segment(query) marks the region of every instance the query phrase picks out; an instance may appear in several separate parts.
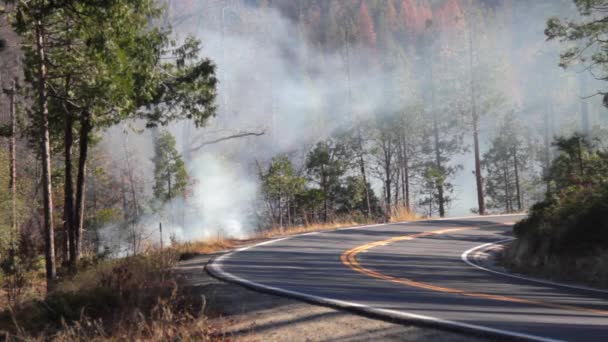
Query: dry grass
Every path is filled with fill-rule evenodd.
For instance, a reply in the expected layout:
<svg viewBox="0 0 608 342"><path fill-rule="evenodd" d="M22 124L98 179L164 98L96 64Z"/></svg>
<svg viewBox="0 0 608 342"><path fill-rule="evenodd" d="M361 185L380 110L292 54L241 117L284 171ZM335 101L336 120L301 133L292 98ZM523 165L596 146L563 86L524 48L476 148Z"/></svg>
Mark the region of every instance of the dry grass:
<svg viewBox="0 0 608 342"><path fill-rule="evenodd" d="M210 238L212 239L187 242L174 245L172 249L178 253L180 260L185 260L201 254L211 254L230 249L261 240L309 232L334 230L340 228L361 225L361 223L355 221L345 220L326 223L317 223L299 226L277 227L255 233L250 238L246 239Z"/></svg>
<svg viewBox="0 0 608 342"><path fill-rule="evenodd" d="M309 232L320 231L334 230L339 228L355 226L362 224L354 221L353 221L334 221L336 222L322 223L314 223L306 225L296 226L280 227L276 227L266 230L259 232L255 234L254 238L262 238L260 239L278 237L287 235L291 235Z"/></svg>
<svg viewBox="0 0 608 342"><path fill-rule="evenodd" d="M237 240L220 237L220 238L211 239L187 242L176 244L171 248L179 254L179 259L182 260L187 259L199 254L210 254L225 250L234 248L237 244Z"/></svg>
<svg viewBox="0 0 608 342"><path fill-rule="evenodd" d="M392 210L391 216L389 222L396 223L394 222L415 221L420 219L420 217L416 213L410 210L406 207L397 207Z"/></svg>
<svg viewBox="0 0 608 342"><path fill-rule="evenodd" d="M43 300L30 301L2 314L2 328L6 340L23 341L163 341L169 340L190 341L201 341L210 340L211 335L216 334L201 313L204 304L201 298L190 298L182 289L171 270L177 263L178 255L174 249L121 259L101 262L81 271L76 275L59 283L54 291Z"/></svg>
<svg viewBox="0 0 608 342"><path fill-rule="evenodd" d="M336 220L336 221L325 223L320 222L297 226L275 227L255 233L249 239L242 239L214 238L178 244L172 248L180 254L180 260L185 260L200 254L211 254L230 249L261 240L304 233L319 231L329 231L341 228L357 226L378 223L374 221L364 222L360 222L353 220ZM394 222L413 221L421 219L421 217L403 207L394 210L389 222Z"/></svg>

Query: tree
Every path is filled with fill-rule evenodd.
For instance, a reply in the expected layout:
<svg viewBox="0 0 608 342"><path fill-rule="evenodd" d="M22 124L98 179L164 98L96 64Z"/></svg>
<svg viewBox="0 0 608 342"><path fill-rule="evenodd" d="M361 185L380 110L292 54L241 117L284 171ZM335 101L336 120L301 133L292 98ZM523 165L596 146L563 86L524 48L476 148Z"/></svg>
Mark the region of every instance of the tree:
<svg viewBox="0 0 608 342"><path fill-rule="evenodd" d="M368 182L367 160L369 152L369 143L371 130L367 122L355 122L354 125L345 131L340 133L337 138L346 149L346 154L352 156L353 158L349 164L349 168L359 173L362 181L363 188L364 186L366 215L368 219L371 218L372 212L372 190Z"/></svg>
<svg viewBox="0 0 608 342"><path fill-rule="evenodd" d="M198 127L204 125L207 119L215 114L214 102L216 81L213 64L208 60L199 58L199 42L192 38L187 38L182 46L169 39L171 33L168 28L149 25L159 18L162 12L158 4L152 0L119 0L111 2L88 3L69 1L58 4L42 2L39 9L33 9L28 2L19 0L16 7L15 23L26 41L40 32L32 30L32 23L37 23L40 10L45 9L53 18L39 35L42 51L47 52L43 63L36 63L35 59L26 60L26 74L32 74L29 70L39 64L44 66L45 76L42 82L38 82L51 91L52 108L62 108L64 113L66 146L71 144L70 129L70 119L78 120L78 163L74 207L70 232L72 266L79 259L84 219L84 205L86 173L89 145L98 130L126 119L139 118L146 120L148 126L165 125L174 120L192 119ZM67 179L66 183L66 197L69 209L71 181ZM71 149L65 146L66 159L69 159ZM28 52L30 44L25 44L26 55L34 55ZM48 109L49 101L45 96L44 104ZM65 177L72 177L69 171Z"/></svg>
<svg viewBox="0 0 608 342"><path fill-rule="evenodd" d="M470 101L471 111L472 129L474 145L475 172L477 193L478 207L478 211L479 215L485 215L485 206L483 188L483 177L481 171L481 163L479 141L479 117L477 105L477 98L474 64L474 40L473 35L475 34L472 21L475 19L470 15L466 19L468 31L468 41L470 84Z"/></svg>
<svg viewBox="0 0 608 342"><path fill-rule="evenodd" d="M305 183L305 179L297 175L289 158L285 155L280 155L273 158L271 163L266 171L260 174L262 185L262 190L267 202L273 223L278 223L279 227L283 228L285 224L289 225L293 224L295 217L295 198L303 192ZM287 221L283 220L287 214Z"/></svg>
<svg viewBox="0 0 608 342"><path fill-rule="evenodd" d="M605 14L605 10L608 5L608 1L604 0L573 0L578 10L580 16L578 20L574 20L560 19L555 17L548 19L545 31L548 40L557 40L572 43L570 48L566 49L561 55L560 66L564 68L577 64L582 64L585 70L590 72L597 80L608 81L608 42L603 38L608 32L608 18ZM597 93L603 96L604 105L608 107L608 92L604 91L600 91ZM585 123L586 108L583 108L583 127Z"/></svg>
<svg viewBox="0 0 608 342"><path fill-rule="evenodd" d="M20 34L26 37L30 44L26 45L26 53L30 57L26 67L26 77L36 90L35 121L40 129L40 151L42 159L43 181L44 222L45 240L45 256L47 288L51 289L56 277L54 234L52 186L51 173L51 154L49 120L48 77L48 68L46 37L51 21L60 19L55 14L56 7L53 2L44 0L33 3L22 1L17 1L16 10L16 19L13 23L15 30Z"/></svg>
<svg viewBox="0 0 608 342"><path fill-rule="evenodd" d="M424 138L423 136L428 129L422 115L421 109L416 106L412 106L404 109L398 119L397 146L399 173L401 177L401 194L404 206L408 212L413 211L412 198L412 188L413 180L419 176L421 164L423 164L422 157Z"/></svg>
<svg viewBox="0 0 608 342"><path fill-rule="evenodd" d="M397 157L398 138L396 129L398 126L395 115L389 116L378 116L374 123L372 140L373 140L372 154L375 158L377 167L377 174L382 182L384 191L385 216L386 222L390 219L393 207L392 204L392 186L394 178L395 168Z"/></svg>
<svg viewBox="0 0 608 342"><path fill-rule="evenodd" d="M525 144L525 140L523 136L524 128L517 124L516 118L512 114L504 117L496 134L496 136L491 142L489 150L484 154L481 164L486 171L487 177L485 187L489 200L488 207L494 209L503 208L506 213L523 210L523 199L524 195L522 191L523 177L525 171L529 166L529 158L532 150Z"/></svg>
<svg viewBox="0 0 608 342"><path fill-rule="evenodd" d="M154 156L152 160L154 167L154 182L153 191L155 199L163 203L178 197L184 196L188 182L188 174L183 160L176 148L176 143L175 139L171 133L167 131L162 131L155 136L154 149Z"/></svg>
<svg viewBox="0 0 608 342"><path fill-rule="evenodd" d="M428 46L423 52L428 76L423 83L426 87L425 100L425 110L431 122L425 133L425 141L423 145L423 153L428 156L423 174L425 179L424 194L425 198L419 200L425 207L428 203L429 209L434 209L433 202L436 206L439 216L444 217L446 213L446 208L451 200L451 194L453 187L450 180L461 167L460 165L450 165L450 161L453 155L463 150L462 132L457 116L459 108L458 98L449 97L454 93L453 87L446 88L446 84L454 85L453 73L441 72L440 66L446 69L453 69L453 64L448 61L442 60L438 45L439 31L435 24L430 19L427 23L424 39ZM435 190L431 189L431 185L435 185Z"/></svg>
<svg viewBox="0 0 608 342"><path fill-rule="evenodd" d="M16 149L17 129L16 97L18 88L16 80L13 80L10 88L2 90L9 96L9 113L10 125L7 130L9 141L9 172L10 176L9 185L11 200L11 212L10 217L11 223L10 230L11 242L14 243L14 240L17 234L17 157Z"/></svg>
<svg viewBox="0 0 608 342"><path fill-rule="evenodd" d="M382 212L382 209L379 204L379 201L369 184L365 184L361 176L348 176L343 181L336 193L336 202L337 206L336 210L339 215L348 215L349 219L354 219L358 222L362 221L363 215L368 220L379 217ZM369 202L366 200L369 196Z"/></svg>
<svg viewBox="0 0 608 342"><path fill-rule="evenodd" d="M335 192L340 181L340 177L346 172L347 160L346 150L341 143L331 140L318 142L316 146L308 153L306 161L306 169L312 181L319 185L323 198L323 221L327 223L329 219L330 203L335 200Z"/></svg>
<svg viewBox="0 0 608 342"><path fill-rule="evenodd" d="M553 160L549 175L551 181L553 185L552 192L558 194L570 191L575 191L579 188L598 189L608 184L608 154L604 151L591 143L586 137L580 134L576 134L570 137L564 137L558 138L554 141L554 145L559 152L558 156Z"/></svg>

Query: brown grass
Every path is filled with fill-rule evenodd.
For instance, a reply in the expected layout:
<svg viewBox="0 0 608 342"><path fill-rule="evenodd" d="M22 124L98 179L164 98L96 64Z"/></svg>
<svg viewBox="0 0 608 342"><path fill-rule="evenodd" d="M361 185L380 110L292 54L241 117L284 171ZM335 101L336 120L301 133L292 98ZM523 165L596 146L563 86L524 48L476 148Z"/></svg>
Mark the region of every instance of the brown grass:
<svg viewBox="0 0 608 342"><path fill-rule="evenodd" d="M397 207L392 210L391 216L389 222L396 223L394 222L415 221L420 219L420 217L416 213L412 211L405 207Z"/></svg>
<svg viewBox="0 0 608 342"><path fill-rule="evenodd" d="M336 220L336 221L325 223L322 222L296 226L279 227L275 227L255 233L249 239L244 239L214 238L178 244L172 247L180 254L180 260L188 259L200 254L210 254L234 248L261 240L310 232L321 231L329 231L341 228L377 223L375 221L363 222L358 222L354 220ZM413 221L421 219L421 217L403 207L394 210L391 217L390 222L394 222Z"/></svg>
<svg viewBox="0 0 608 342"><path fill-rule="evenodd" d="M189 298L171 271L179 259L176 250L168 250L116 260L104 261L82 270L76 275L63 280L56 287L44 300L32 300L2 314L1 320L6 340L23 341L89 341L165 341L169 340L190 341L202 341L211 340L212 328L201 314L203 307L202 298Z"/></svg>
<svg viewBox="0 0 608 342"><path fill-rule="evenodd" d="M219 252L225 250L235 248L237 244L238 240L220 237L220 238L211 239L187 242L176 244L171 248L179 254L179 260L184 260L199 254L210 254Z"/></svg>
<svg viewBox="0 0 608 342"><path fill-rule="evenodd" d="M263 239L303 233L309 232L320 231L334 230L339 228L355 226L362 224L354 221L334 221L336 222L320 223L314 223L306 225L297 226L279 227L274 227L270 229L262 231L257 233L254 237Z"/></svg>
<svg viewBox="0 0 608 342"><path fill-rule="evenodd" d="M179 260L188 259L200 254L210 254L234 248L262 240L291 235L309 232L334 230L340 228L361 225L361 223L349 220L337 221L326 223L316 223L298 226L276 227L255 233L250 238L244 239L214 238L177 244L171 248L179 254Z"/></svg>

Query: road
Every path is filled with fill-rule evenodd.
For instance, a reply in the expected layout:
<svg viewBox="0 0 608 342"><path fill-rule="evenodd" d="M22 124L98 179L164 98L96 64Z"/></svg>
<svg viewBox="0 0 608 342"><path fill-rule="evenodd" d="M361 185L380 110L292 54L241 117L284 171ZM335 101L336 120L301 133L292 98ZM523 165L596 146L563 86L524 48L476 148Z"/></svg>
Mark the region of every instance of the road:
<svg viewBox="0 0 608 342"><path fill-rule="evenodd" d="M513 221L522 218L517 216L497 216L491 217L424 221L372 226L309 234L276 240L223 256L209 266L210 272L222 278L246 285L303 299L405 322L414 322L462 330L483 332L489 339L499 335L537 341L608 341L608 294L597 293L516 279L480 270L464 263L460 258L463 252L479 245L509 238Z"/></svg>

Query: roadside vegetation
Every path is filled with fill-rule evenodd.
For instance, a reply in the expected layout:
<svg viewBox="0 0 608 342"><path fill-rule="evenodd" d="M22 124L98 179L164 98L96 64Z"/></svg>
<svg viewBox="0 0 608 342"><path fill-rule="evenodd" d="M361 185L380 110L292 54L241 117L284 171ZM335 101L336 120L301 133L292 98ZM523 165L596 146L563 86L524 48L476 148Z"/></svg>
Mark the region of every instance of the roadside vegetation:
<svg viewBox="0 0 608 342"><path fill-rule="evenodd" d="M190 297L171 272L178 259L177 254L171 249L117 260L93 262L88 265L81 265L78 274L64 277L48 295L41 293L23 294L11 297L7 307L0 315L0 326L7 341L31 341L140 340L163 341L169 340L192 341L200 341L209 340L213 331L206 318L202 315L204 307L203 298ZM26 277L32 276L31 285L39 284L45 278L29 273L24 273ZM25 288L31 288L23 284L9 284L5 279L4 291L12 291L15 285ZM8 275L14 278L16 274Z"/></svg>
<svg viewBox="0 0 608 342"><path fill-rule="evenodd" d="M550 278L588 284L608 288L608 156L606 131L592 132L588 126L583 125L583 132L567 137L555 138L556 155L545 175L547 186L545 199L532 206L528 217L514 226L514 233L518 239L509 245L504 252L503 259L505 265L515 271L545 276ZM567 43L569 47L561 56L561 67L584 68L583 73L591 72L595 78L605 82L608 50L608 44L600 37L608 33L605 14L606 1L574 0L580 16L575 20L553 18L548 21L545 33L549 39ZM603 96L603 104L608 106L608 95L601 91L596 95Z"/></svg>
<svg viewBox="0 0 608 342"><path fill-rule="evenodd" d="M608 288L608 194L608 151L598 142L593 143L578 135L570 138L558 139L555 143L558 153L550 170L551 186L546 199L532 206L528 217L514 226L514 232L517 239L506 248L504 258L505 265L516 271L543 275L553 278L587 283Z"/></svg>

